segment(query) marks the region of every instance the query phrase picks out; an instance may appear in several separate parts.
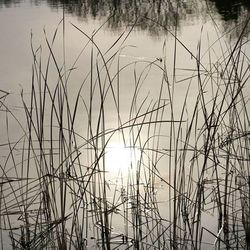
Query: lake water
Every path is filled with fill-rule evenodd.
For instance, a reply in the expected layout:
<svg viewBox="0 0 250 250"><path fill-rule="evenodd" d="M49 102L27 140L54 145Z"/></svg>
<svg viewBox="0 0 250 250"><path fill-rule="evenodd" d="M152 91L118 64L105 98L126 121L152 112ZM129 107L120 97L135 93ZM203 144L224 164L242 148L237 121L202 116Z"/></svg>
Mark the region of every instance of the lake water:
<svg viewBox="0 0 250 250"><path fill-rule="evenodd" d="M247 112L249 108L249 64L250 48L248 40L249 26L246 22L250 11L250 1L190 0L123 0L40 1L30 0L0 0L0 81L1 121L0 142L1 148L0 207L1 249L67 249L104 249L231 249L245 249L247 240L248 224L240 219L246 208L243 189L249 171L249 122Z"/></svg>
<svg viewBox="0 0 250 250"><path fill-rule="evenodd" d="M8 84L7 90L14 92L18 85L25 86L29 83L29 75L31 62L30 39L31 30L37 47L44 42L43 28L45 28L50 35L57 26L63 15L63 8L65 11L67 29L69 40L66 44L70 50L68 58L69 62L74 60L82 44L80 39L79 32L75 32L69 23L71 22L83 29L89 36L105 22L107 22L99 33L96 41L99 46L104 49L111 45L126 27L135 26L126 43L137 47L136 50L127 51L123 52L128 56L144 57L154 58L162 56L162 50L163 42L166 38L171 47L171 35L164 31L165 27L173 32L177 18L178 26L178 38L194 53L196 53L197 42L200 38L199 36L202 25L208 29L202 32L205 37L209 32L211 43L215 38L214 29L211 17L214 19L221 33L231 29L243 20L247 14L250 7L249 1L181 1L177 15L176 4L174 1L141 1L137 2L117 1L71 1L67 2L61 1L0 1L1 25L1 88L5 88ZM141 17L146 17L153 20L154 22L148 20ZM159 27L157 22L164 26L164 28ZM237 36L237 28L234 35Z"/></svg>

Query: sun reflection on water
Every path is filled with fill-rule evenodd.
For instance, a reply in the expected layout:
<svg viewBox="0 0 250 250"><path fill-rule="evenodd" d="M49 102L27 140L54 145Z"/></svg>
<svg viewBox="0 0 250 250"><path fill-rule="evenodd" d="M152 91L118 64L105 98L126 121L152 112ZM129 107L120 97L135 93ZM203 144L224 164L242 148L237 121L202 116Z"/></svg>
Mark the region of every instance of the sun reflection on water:
<svg viewBox="0 0 250 250"><path fill-rule="evenodd" d="M118 143L111 143L106 149L105 159L106 169L109 172L117 175L119 173L126 175L130 169L135 169L139 160L140 153L138 149L136 147L126 146L124 144Z"/></svg>

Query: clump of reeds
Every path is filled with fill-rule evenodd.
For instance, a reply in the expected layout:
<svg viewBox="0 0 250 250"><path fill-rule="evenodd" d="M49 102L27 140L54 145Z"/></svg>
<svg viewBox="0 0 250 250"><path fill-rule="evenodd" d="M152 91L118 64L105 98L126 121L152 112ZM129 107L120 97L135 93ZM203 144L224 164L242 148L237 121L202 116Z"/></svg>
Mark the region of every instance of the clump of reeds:
<svg viewBox="0 0 250 250"><path fill-rule="evenodd" d="M248 42L246 31L249 19L244 25L240 36L233 46L221 45L221 55L213 61L213 45L202 55L202 39L199 43L196 56L178 38L175 32L169 31L175 41L172 70L171 75L165 58L139 61L135 60L123 65L120 56L127 38L133 28L122 34L106 51L102 51L95 39L95 33L90 36L79 27L74 26L82 35L85 41L83 48L75 62L68 68L65 56L60 59L54 52L54 44L61 26L65 39L65 18L50 40L45 32L48 55L46 60L42 57L41 48L35 49L32 41L33 60L30 97L21 94L25 119L19 122L22 134L13 144L8 121L16 116L12 113L6 119L8 141L6 145L8 152L1 166L0 224L3 249L4 232L8 231L11 248L16 249L85 249L93 247L103 249L201 249L214 247L218 249L243 249L249 246L249 135L248 98L245 94L246 86L249 82L249 61L244 49ZM125 147L131 149L131 155L138 154L131 161L125 174L122 170L113 175L108 167L106 156L113 139ZM72 94L71 79L80 56L88 49L90 69L82 81L77 91ZM177 81L177 45L182 47L191 55L195 62L192 69L181 69L192 74L184 80ZM131 92L131 101L126 107L126 115L121 111L124 106L122 102L123 74L132 73L133 88ZM158 72L159 82L155 88L158 95L152 96L143 92L152 71ZM176 85L185 83L188 87L181 104L177 98ZM196 87L194 105L190 106L189 92ZM213 220L213 227L206 226L209 220ZM216 42L222 44L223 38L219 38ZM110 125L110 117L116 121Z"/></svg>

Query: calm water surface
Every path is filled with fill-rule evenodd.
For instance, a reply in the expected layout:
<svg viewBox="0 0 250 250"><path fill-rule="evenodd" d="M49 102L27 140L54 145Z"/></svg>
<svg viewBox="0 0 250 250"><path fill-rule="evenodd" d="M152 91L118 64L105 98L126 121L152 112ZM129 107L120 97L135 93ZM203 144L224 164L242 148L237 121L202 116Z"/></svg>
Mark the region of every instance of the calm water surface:
<svg viewBox="0 0 250 250"><path fill-rule="evenodd" d="M8 97L14 99L9 102L18 107L20 103L17 97L22 90L28 95L30 91L32 57L31 48L31 33L32 35L32 43L35 50L41 45L44 61L48 52L45 40L44 29L50 41L65 11L65 49L66 67L70 68L87 41L86 37L73 27L72 24L78 27L90 36L101 27L95 36L94 40L103 53L114 43L123 32L129 35L122 46L126 47L121 53L120 59L123 64L130 63L134 60L143 61L152 61L157 58L166 57L170 78L173 71L173 62L175 41L173 37L176 31L178 39L175 67L179 69L191 68L195 63L190 54L180 43L184 44L189 51L196 55L198 42L202 41L201 50L205 51L209 44L213 44L214 58L219 57L222 53L220 47L225 45L216 41L223 33L225 41L236 40L242 26L241 23L247 15L250 8L250 1L201 1L191 0L180 1L177 9L176 1L120 1L113 1L0 1L0 21L1 25L0 50L0 73L1 77L0 88L12 94ZM70 79L70 95L74 99L80 85L85 78L90 68L90 45L88 47L78 61L75 70ZM121 90L122 94L121 105L121 112L128 112L127 106L122 103L131 103L131 88L134 88L134 75L127 73L122 79ZM155 98L158 94L156 85L160 77L159 72L153 71L144 84L144 93L141 98L145 98L145 92L149 94L148 99ZM57 39L53 48L60 66L63 58L62 24L58 32ZM183 96L187 88L187 84L179 84L176 88L178 93L177 98ZM189 73L179 70L176 74L177 81L187 78ZM51 73L51 82L57 80L57 74ZM233 32L226 34L235 27ZM119 43L114 49L119 49ZM138 65L142 70L143 65ZM129 31L133 25L133 31Z"/></svg>
<svg viewBox="0 0 250 250"><path fill-rule="evenodd" d="M129 37L127 44L137 46L136 52L129 52L128 55L153 58L162 56L162 50L163 42L166 38L171 44L171 37L158 23L173 31L176 23L178 27L178 38L186 44L189 49L195 53L200 31L203 24L207 28L204 34L209 33L211 41L216 40L211 17L213 17L222 34L223 33L241 22L247 14L250 8L250 1L202 1L190 0L180 1L180 5L177 10L175 1L91 1L4 1L0 0L0 7L1 35L0 41L1 45L0 50L1 59L0 63L1 83L1 88L6 89L14 93L20 84L23 88L29 84L30 76L29 74L31 65L30 36L32 31L36 47L44 42L43 28L46 28L48 34L52 34L63 15L63 10L65 11L66 19L67 31L70 38L66 45L69 47L70 51L67 57L68 61L73 60L81 47L82 43L78 32L74 32L70 22L83 29L89 35L102 24L107 21L107 22L98 34L97 44L102 47L108 47L121 33L125 28L136 25ZM154 22L149 21L148 19L154 20Z"/></svg>
<svg viewBox="0 0 250 250"><path fill-rule="evenodd" d="M97 45L103 52L109 48L123 32L130 33L123 46L128 46L123 51L120 58L124 64L135 60L152 60L166 56L168 70L173 72L174 42L173 35L176 27L179 41L184 44L189 51L196 55L198 42L202 40L202 49L206 50L209 45L216 41L218 37L228 32L235 27L234 31L224 37L227 41L236 39L242 27L241 23L247 15L250 8L250 1L207 1L185 0L179 2L178 9L175 1L101 1L0 1L0 16L1 30L0 45L0 73L1 77L0 88L12 94L8 97L13 99L13 106L17 100L16 96L23 89L25 93L30 91L32 57L31 50L31 32L33 45L35 50L41 45L44 60L48 51L46 47L44 29L50 40L52 35L63 16L63 10L65 14L65 41L66 65L70 68L88 39L71 25L74 24L90 36L103 25L94 38ZM78 61L76 66L78 70L71 77L70 86L73 97L78 90L80 84L86 76L90 66L88 57L90 52L86 50L85 54ZM177 49L176 68L187 68L195 63L185 49L178 42ZM57 41L53 47L60 63L62 59L63 50L62 29L60 27ZM127 82L122 92L124 96L129 98L131 83L133 78L132 74L128 74L125 78ZM219 56L221 44L217 43L213 46L215 57ZM179 81L185 78L186 72L180 71L175 74ZM152 84L148 83L146 91L153 95ZM152 74L153 82L157 82L158 71ZM181 85L179 97L184 94L186 88ZM132 32L128 31L134 26ZM132 78L128 81L127 76Z"/></svg>

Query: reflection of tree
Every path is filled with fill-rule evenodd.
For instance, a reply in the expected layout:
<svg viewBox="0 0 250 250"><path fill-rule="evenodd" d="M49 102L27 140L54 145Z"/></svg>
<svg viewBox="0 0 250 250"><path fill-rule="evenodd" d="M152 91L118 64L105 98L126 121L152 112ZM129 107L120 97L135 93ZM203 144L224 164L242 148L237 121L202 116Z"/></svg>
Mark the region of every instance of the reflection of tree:
<svg viewBox="0 0 250 250"><path fill-rule="evenodd" d="M8 8L9 7L10 7L14 4L18 4L22 1L20 0L0 0L0 8L3 6Z"/></svg>
<svg viewBox="0 0 250 250"><path fill-rule="evenodd" d="M250 1L248 0L241 0L243 1L235 0L210 0L210 2L213 2L218 12L222 17L225 21L234 20L238 20L244 10L250 11Z"/></svg>
<svg viewBox="0 0 250 250"><path fill-rule="evenodd" d="M186 20L201 16L202 17L206 16L208 12L205 4L209 2L209 6L213 5L215 10L222 16L225 21L232 20L237 20L241 17L244 10L250 11L250 0L171 0L46 0L49 6L54 9L59 9L63 8L66 12L79 17L87 19L90 16L95 19L102 19L111 16L108 23L109 27L115 30L125 26L135 24L138 29L150 31L149 32L154 35L158 35L161 31L160 27L155 23L159 23L163 26L169 29L179 24L180 21ZM21 2L26 0L0 0L0 7L5 6ZM29 0L33 3L38 5L45 0ZM149 22L150 19L156 22Z"/></svg>
<svg viewBox="0 0 250 250"><path fill-rule="evenodd" d="M249 14L250 10L250 0L210 0L206 3L210 4L208 6L211 8L213 13L217 13L221 16L222 20L221 25L222 23L223 30L225 33L229 32L231 38L237 38L241 34L243 26L244 26ZM245 31L245 35L246 34L250 32L250 27L249 24Z"/></svg>
<svg viewBox="0 0 250 250"><path fill-rule="evenodd" d="M53 8L60 8L63 6L67 12L86 19L90 15L96 19L100 19L104 17L112 16L108 23L110 28L114 29L118 29L126 25L133 25L137 19L136 27L143 30L147 30L154 35L158 35L161 30L157 24L149 21L151 19L169 29L179 24L179 21L201 16L203 17L207 15L206 2L209 1L215 5L215 9L222 15L225 21L238 19L244 10L250 11L250 0L173 0L47 0L48 4ZM148 19L146 22L145 17Z"/></svg>
<svg viewBox="0 0 250 250"><path fill-rule="evenodd" d="M112 16L112 17L109 21L110 28L117 29L126 25L133 25L137 20L136 27L137 27L143 30L149 30L151 33L156 35L159 31L159 25L155 24L154 22L146 21L144 17L151 19L161 24L165 27L170 28L176 25L180 19L185 19L192 15L197 14L198 16L197 9L196 0L182 1L174 0L80 0L71 1L57 0L47 0L48 4L53 8L58 8L63 6L67 12L77 15L77 16L87 18L89 14L96 19L99 19L103 17Z"/></svg>

